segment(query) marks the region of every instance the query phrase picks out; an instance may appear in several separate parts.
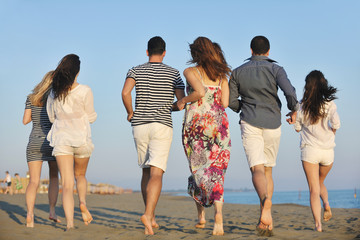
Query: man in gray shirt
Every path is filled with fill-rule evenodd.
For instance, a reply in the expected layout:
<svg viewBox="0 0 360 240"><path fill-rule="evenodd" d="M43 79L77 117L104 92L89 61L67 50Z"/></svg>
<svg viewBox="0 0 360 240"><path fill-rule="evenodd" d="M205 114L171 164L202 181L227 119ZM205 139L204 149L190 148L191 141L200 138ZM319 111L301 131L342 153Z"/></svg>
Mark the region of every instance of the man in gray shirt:
<svg viewBox="0 0 360 240"><path fill-rule="evenodd" d="M234 70L229 81L230 93L229 108L238 113L241 109L240 117L241 135L245 152L252 175L252 181L260 200L261 211L259 222L256 228L263 234L271 234L272 227L271 202L274 187L272 175L272 169L276 164L276 159L280 142L281 130L281 102L277 94L278 87L283 91L287 101L287 106L290 111L288 121L291 125L295 122L298 105L295 89L291 84L284 69L274 63L269 57L270 44L267 38L263 36L255 36L251 42L251 49L252 57L248 59L249 61Z"/></svg>

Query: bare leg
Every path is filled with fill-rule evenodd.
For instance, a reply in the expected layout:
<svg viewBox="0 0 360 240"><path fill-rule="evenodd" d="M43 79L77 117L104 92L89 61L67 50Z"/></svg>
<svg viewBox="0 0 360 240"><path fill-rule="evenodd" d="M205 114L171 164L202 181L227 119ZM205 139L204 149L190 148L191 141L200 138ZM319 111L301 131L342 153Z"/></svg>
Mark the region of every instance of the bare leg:
<svg viewBox="0 0 360 240"><path fill-rule="evenodd" d="M205 214L204 207L197 202L195 201L197 209L198 215L198 223L194 226L197 228L205 228L206 221L205 218Z"/></svg>
<svg viewBox="0 0 360 240"><path fill-rule="evenodd" d="M322 231L321 216L321 212L320 193L319 172L319 164L314 164L304 161L302 161L304 171L305 171L306 176L309 187L310 195L310 203L312 212L315 222L315 230L320 232Z"/></svg>
<svg viewBox="0 0 360 240"><path fill-rule="evenodd" d="M150 168L143 168L143 172L141 182L141 189L143 200L146 207L146 190L150 177ZM159 228L159 226L156 221L155 217L155 213L152 219L152 227L155 228Z"/></svg>
<svg viewBox="0 0 360 240"><path fill-rule="evenodd" d="M324 211L324 215L323 217L324 221L328 221L332 218L332 214L330 206L328 199L328 194L327 189L324 183L325 179L327 175L331 169L333 165L333 164L326 166L322 166L320 165L319 173L320 191L320 196L323 202Z"/></svg>
<svg viewBox="0 0 360 240"><path fill-rule="evenodd" d="M86 226L87 225L93 220L93 219L91 215L86 206L87 183L86 177L86 173L89 160L89 158L75 158L75 163L74 168L76 183L80 205L80 208L83 220Z"/></svg>
<svg viewBox="0 0 360 240"><path fill-rule="evenodd" d="M152 220L155 213L155 208L157 204L158 200L160 196L162 185L163 170L159 168L152 166L150 168L150 176L146 189L146 201L145 212L143 216L141 218L142 223L145 225L145 234L149 235L153 235L154 234L152 226Z"/></svg>
<svg viewBox="0 0 360 240"><path fill-rule="evenodd" d="M57 201L59 189L59 184L58 169L56 161L50 161L48 162L49 168L49 186L48 190L49 208L49 219L57 223L61 222L57 217L55 210L55 208Z"/></svg>
<svg viewBox="0 0 360 240"><path fill-rule="evenodd" d="M257 227L261 229L268 229L269 227L272 223L271 208L272 204L271 199L268 199L268 191L267 180L265 174L265 169L264 165L260 164L262 165L257 165L251 168L252 178L253 184L259 197L260 201L261 214L259 223Z"/></svg>
<svg viewBox="0 0 360 240"><path fill-rule="evenodd" d="M265 174L267 182L267 199L273 200L272 199L272 198L274 190L274 184L272 174L272 167L265 167ZM271 224L269 226L269 230L272 230L273 228L273 222L271 222Z"/></svg>
<svg viewBox="0 0 360 240"><path fill-rule="evenodd" d="M70 229L74 227L74 199L73 195L74 191L74 157L71 155L64 155L60 156L56 156L56 160L60 173L62 182L62 192L63 208L64 210L67 223L67 229Z"/></svg>
<svg viewBox="0 0 360 240"><path fill-rule="evenodd" d="M36 197L37 191L40 181L40 177L42 165L42 161L30 161L32 162L28 162L28 166L30 175L30 180L26 190L26 201L27 209L26 226L29 227L34 227L34 208Z"/></svg>
<svg viewBox="0 0 360 240"><path fill-rule="evenodd" d="M265 167L265 175L267 182L267 198L271 200L272 200L273 193L274 189L274 186L272 174L272 167Z"/></svg>
<svg viewBox="0 0 360 240"><path fill-rule="evenodd" d="M222 211L223 203L218 201L216 201L214 205L215 212L215 216L214 214L215 221L212 235L224 235L223 224L223 220Z"/></svg>

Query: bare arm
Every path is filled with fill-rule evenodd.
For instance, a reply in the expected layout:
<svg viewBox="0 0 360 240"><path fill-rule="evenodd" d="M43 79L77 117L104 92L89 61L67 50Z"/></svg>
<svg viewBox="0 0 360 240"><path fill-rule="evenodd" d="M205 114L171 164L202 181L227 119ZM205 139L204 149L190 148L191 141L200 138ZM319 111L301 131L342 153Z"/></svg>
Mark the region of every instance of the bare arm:
<svg viewBox="0 0 360 240"><path fill-rule="evenodd" d="M227 81L225 80L223 80L221 84L221 103L224 108L227 108L229 105L229 85Z"/></svg>
<svg viewBox="0 0 360 240"><path fill-rule="evenodd" d="M127 112L127 120L130 122L134 112L133 113L132 100L131 91L132 91L135 85L135 80L132 78L127 78L125 81L124 86L122 92L122 98L124 106Z"/></svg>
<svg viewBox="0 0 360 240"><path fill-rule="evenodd" d="M32 121L31 114L31 109L25 109L23 117L23 124L26 125Z"/></svg>
<svg viewBox="0 0 360 240"><path fill-rule="evenodd" d="M192 68L188 68L184 70L184 75L188 84L190 84L190 85L194 90L191 94L185 97L178 101L178 103L179 109L183 109L185 105L189 102L194 102L198 100L204 96L205 95L205 91L204 87L201 82L199 78L194 74L194 70Z"/></svg>
<svg viewBox="0 0 360 240"><path fill-rule="evenodd" d="M175 89L175 95L177 99L177 101L173 103L172 110L173 111L179 111L183 109L184 108L180 109L178 105L178 101L185 97L185 93L183 89Z"/></svg>

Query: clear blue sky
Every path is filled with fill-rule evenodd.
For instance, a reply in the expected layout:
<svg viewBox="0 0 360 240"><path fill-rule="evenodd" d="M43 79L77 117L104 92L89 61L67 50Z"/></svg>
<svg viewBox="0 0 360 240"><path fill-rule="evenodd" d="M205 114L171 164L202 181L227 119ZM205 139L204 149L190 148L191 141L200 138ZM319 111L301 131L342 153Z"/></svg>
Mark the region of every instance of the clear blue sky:
<svg viewBox="0 0 360 240"><path fill-rule="evenodd" d="M339 0L297 1L280 0L274 1L108 1L39 1L0 0L0 101L3 105L0 120L0 178L5 177L5 171L9 170L12 175L18 171L23 177L27 170L25 151L32 125L22 126L22 119L26 97L47 71L55 69L61 57L69 53L79 54L81 61L81 70L78 82L89 85L93 89L98 120L92 125L93 139L95 150L90 160L87 176L89 181L96 183L102 182L115 184L127 188L139 189L141 172L137 165L137 158L130 127L121 99L121 91L128 68L147 62L146 47L148 39L157 35L162 36L167 43L167 55L164 62L182 71L187 67L187 62L190 58L188 44L199 36L205 36L219 43L223 49L228 62L234 69L250 56L250 40L257 35L267 36L271 44L270 56L283 66L297 91L298 99L302 97L305 76L313 69L321 70L332 85L339 89L337 104L342 123L341 129L336 133L335 164L326 181L328 189L345 189L360 188L360 146L358 138L360 131L357 122L360 118L356 100L360 86L360 62L359 58L360 30L359 12L360 1ZM282 136L277 165L274 169L275 190L290 190L307 189L306 180L301 166L299 146L299 136L285 121L285 115L288 111L281 91L278 92L283 102ZM242 146L237 114L228 109L233 148L225 182L225 188L252 187L250 174ZM187 161L181 145L181 129L183 112L173 114L174 124L174 137L168 164L168 170L164 176L164 189L186 189L189 172ZM43 177L47 176L47 164L43 165Z"/></svg>

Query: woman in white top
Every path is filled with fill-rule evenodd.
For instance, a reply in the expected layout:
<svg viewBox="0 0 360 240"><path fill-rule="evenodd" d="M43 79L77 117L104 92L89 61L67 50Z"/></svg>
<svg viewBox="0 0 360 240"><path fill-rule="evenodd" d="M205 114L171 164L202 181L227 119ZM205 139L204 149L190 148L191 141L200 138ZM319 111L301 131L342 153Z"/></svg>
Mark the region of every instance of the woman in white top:
<svg viewBox="0 0 360 240"><path fill-rule="evenodd" d="M301 104L301 108L297 115L295 126L295 130L301 134L301 141L300 145L301 149L301 159L308 183L310 192L310 202L311 208L315 222L315 230L320 232L322 231L321 216L321 205L320 198L322 198L324 210L323 221L328 221L332 216L331 210L328 199L328 193L324 183L326 177L333 165L334 159L335 135L336 130L340 128L340 120L337 112L335 103L333 101L336 97L337 89L329 85L323 74L319 71L315 70L308 74L305 80L304 95Z"/></svg>
<svg viewBox="0 0 360 240"><path fill-rule="evenodd" d="M47 102L47 112L50 120L53 124L47 138L50 142L50 146L54 147L53 154L56 158L62 181L63 201L63 206L67 223L67 229L73 228L74 208L74 200L73 196L74 182L74 174L75 176L77 189L83 221L87 225L92 221L92 217L86 206L87 181L85 177L88 163L94 146L91 140L91 133L90 124L96 120L97 115L94 109L93 102L93 95L90 87L76 83L80 68L80 61L78 56L74 54L69 54L62 59L59 64L53 75L52 91L49 96Z"/></svg>

